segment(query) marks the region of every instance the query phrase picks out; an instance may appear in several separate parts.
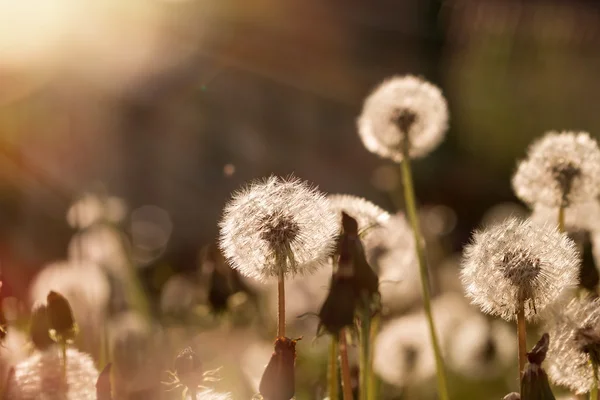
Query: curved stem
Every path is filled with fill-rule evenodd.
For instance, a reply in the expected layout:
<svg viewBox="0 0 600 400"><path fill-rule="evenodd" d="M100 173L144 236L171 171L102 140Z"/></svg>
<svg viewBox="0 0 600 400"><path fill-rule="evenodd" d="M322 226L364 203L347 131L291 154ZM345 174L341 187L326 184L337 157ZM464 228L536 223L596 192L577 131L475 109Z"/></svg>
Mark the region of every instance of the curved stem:
<svg viewBox="0 0 600 400"><path fill-rule="evenodd" d="M331 335L330 351L329 360L328 385L328 395L330 400L338 400L339 396L339 387L338 364L338 345L339 341L335 335Z"/></svg>
<svg viewBox="0 0 600 400"><path fill-rule="evenodd" d="M561 205L558 210L558 228L559 232L565 232L565 207Z"/></svg>
<svg viewBox="0 0 600 400"><path fill-rule="evenodd" d="M340 330L339 337L339 346L341 366L342 378L342 382L343 400L353 400L351 376L348 357L347 350L346 331L344 328Z"/></svg>
<svg viewBox="0 0 600 400"><path fill-rule="evenodd" d="M416 197L414 191L410 162L408 141L405 140L403 146L403 160L401 163L402 175L402 179L404 187L404 192L406 212L413 231L421 279L424 309L427 318L430 336L435 357L439 396L441 400L448 400L449 398L443 360L431 309L430 292L430 285L428 272L425 255L424 242L421 231L416 206Z"/></svg>
<svg viewBox="0 0 600 400"><path fill-rule="evenodd" d="M526 356L527 352L526 337L526 324L524 308L524 303L521 301L517 315L517 325L518 347L519 376L519 383L521 380L521 376L524 370L527 359Z"/></svg>

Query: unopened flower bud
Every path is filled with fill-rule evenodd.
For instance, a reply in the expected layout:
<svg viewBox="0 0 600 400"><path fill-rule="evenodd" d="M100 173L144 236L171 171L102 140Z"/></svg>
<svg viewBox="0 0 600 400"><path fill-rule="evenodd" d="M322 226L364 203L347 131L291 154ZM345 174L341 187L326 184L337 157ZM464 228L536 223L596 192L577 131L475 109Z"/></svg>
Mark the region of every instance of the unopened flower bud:
<svg viewBox="0 0 600 400"><path fill-rule="evenodd" d="M57 292L50 291L47 297L47 313L50 326L57 336L57 339L62 340L72 340L76 335L77 329L70 304L66 298Z"/></svg>
<svg viewBox="0 0 600 400"><path fill-rule="evenodd" d="M289 400L295 396L295 363L296 353L295 348L297 340L293 340L286 337L278 337L275 342L274 351L261 379L259 387L259 391L264 400Z"/></svg>
<svg viewBox="0 0 600 400"><path fill-rule="evenodd" d="M541 365L545 358L549 347L549 336L546 332L534 347L531 352L527 353L528 362L522 374L521 381L521 400L555 400L548 381L548 377Z"/></svg>

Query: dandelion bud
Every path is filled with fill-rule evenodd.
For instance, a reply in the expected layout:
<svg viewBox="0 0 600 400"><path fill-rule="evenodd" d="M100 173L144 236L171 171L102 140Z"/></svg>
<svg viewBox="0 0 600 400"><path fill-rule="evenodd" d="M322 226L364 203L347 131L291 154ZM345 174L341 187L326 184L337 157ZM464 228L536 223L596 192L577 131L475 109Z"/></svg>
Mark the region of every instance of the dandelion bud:
<svg viewBox="0 0 600 400"><path fill-rule="evenodd" d="M56 334L60 341L65 340L71 340L75 338L77 330L71 307L67 299L59 293L52 291L50 291L47 297L47 313L50 327Z"/></svg>
<svg viewBox="0 0 600 400"><path fill-rule="evenodd" d="M259 387L259 391L265 400L289 400L293 398L295 393L295 363L296 353L295 348L297 340L293 340L285 337L279 337L275 342L275 349L261 379Z"/></svg>
<svg viewBox="0 0 600 400"><path fill-rule="evenodd" d="M527 353L528 364L526 366L521 378L521 400L554 400L555 398L550 388L547 375L541 365L545 358L548 350L549 342L549 336L546 332L534 347L531 352Z"/></svg>
<svg viewBox="0 0 600 400"><path fill-rule="evenodd" d="M45 304L39 304L34 306L30 320L30 338L35 347L39 350L44 350L51 346L55 343L50 336L50 324L47 313L47 308Z"/></svg>
<svg viewBox="0 0 600 400"><path fill-rule="evenodd" d="M513 218L504 222L474 233L472 241L465 249L462 263L461 278L467 296L485 312L509 320L514 319L522 304L525 309L525 315L529 320L549 305L558 300L565 290L577 286L580 259L573 241L550 226L540 226L528 220L523 221Z"/></svg>
<svg viewBox="0 0 600 400"><path fill-rule="evenodd" d="M273 277L310 274L322 266L326 264L334 246L339 229L339 223L325 196L308 184L296 179L285 179L273 176L263 181L253 183L249 187L234 194L233 199L226 205L223 218L220 224L220 246L231 265L243 275L263 281Z"/></svg>
<svg viewBox="0 0 600 400"><path fill-rule="evenodd" d="M354 320L354 316L356 304L356 299L354 285L352 277L344 276L337 274L332 277L328 295L319 312L319 331L322 326L328 332L333 335L337 335L342 328L353 325Z"/></svg>
<svg viewBox="0 0 600 400"><path fill-rule="evenodd" d="M187 347L178 354L175 361L175 372L180 382L187 387L197 387L203 380L203 371L199 356L195 353L191 347Z"/></svg>
<svg viewBox="0 0 600 400"><path fill-rule="evenodd" d="M60 353L57 348L51 348L42 352L37 352L29 358L16 366L14 374L10 378L5 396L6 400L43 399L88 400L96 400L96 384L98 373L90 356L73 349L67 349L68 361L66 373L66 383L64 380L61 367L62 363Z"/></svg>
<svg viewBox="0 0 600 400"><path fill-rule="evenodd" d="M448 125L448 111L446 102L439 88L424 80L412 75L391 77L380 84L365 100L361 114L358 120L358 130L363 143L368 150L382 157L391 159L397 162L401 162L403 158L402 149L404 145L409 145L409 153L411 157L420 157L429 153L442 141Z"/></svg>
<svg viewBox="0 0 600 400"><path fill-rule="evenodd" d="M527 159L521 161L511 183L518 198L531 206L539 204L551 207L567 207L574 204L585 203L594 200L600 192L600 150L596 141L585 132L556 132L552 131L533 143L529 148Z"/></svg>

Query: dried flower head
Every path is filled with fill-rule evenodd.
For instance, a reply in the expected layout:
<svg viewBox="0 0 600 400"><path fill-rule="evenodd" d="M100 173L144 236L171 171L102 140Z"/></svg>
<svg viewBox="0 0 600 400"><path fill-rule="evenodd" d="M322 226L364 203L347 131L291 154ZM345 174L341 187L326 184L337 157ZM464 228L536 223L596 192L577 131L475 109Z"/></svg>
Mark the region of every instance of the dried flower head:
<svg viewBox="0 0 600 400"><path fill-rule="evenodd" d="M513 189L518 197L531 206L539 203L551 207L567 207L572 204L583 203L593 200L600 192L600 151L596 141L585 132L556 132L552 131L533 143L529 148L527 158L519 163L517 170L512 180Z"/></svg>
<svg viewBox="0 0 600 400"><path fill-rule="evenodd" d="M362 112L358 120L358 130L363 143L368 150L382 157L389 158L397 162L402 162L402 146L408 141L410 157L420 157L429 153L442 141L448 125L448 111L446 101L439 88L424 80L414 76L408 75L389 78L379 85L365 100Z"/></svg>
<svg viewBox="0 0 600 400"><path fill-rule="evenodd" d="M530 221L512 218L501 223L474 233L472 241L464 250L461 273L461 277L466 294L474 304L479 305L483 312L499 316L507 320L512 320L524 302L525 316L529 319L557 300L566 289L577 285L580 259L574 242L551 226L540 226Z"/></svg>
<svg viewBox="0 0 600 400"><path fill-rule="evenodd" d="M574 298L565 306L553 311L554 317L549 325L549 333L552 338L547 356L547 371L550 378L555 384L567 387L578 394L587 393L593 386L593 370L590 364L591 357L597 357L600 346L600 300L587 298Z"/></svg>
<svg viewBox="0 0 600 400"><path fill-rule="evenodd" d="M449 367L458 373L472 380L493 378L498 376L512 365L517 343L513 329L504 322L499 320L489 321L482 315L477 313L470 316L459 325L450 341L450 345L447 358Z"/></svg>
<svg viewBox="0 0 600 400"><path fill-rule="evenodd" d="M5 399L10 400L35 400L39 399L58 400L96 400L96 383L98 372L91 357L74 349L67 349L67 355L68 359L66 375L66 383L63 379L61 366L62 362L59 348L51 348L42 352L37 352L29 358L16 366L14 375L10 379Z"/></svg>
<svg viewBox="0 0 600 400"><path fill-rule="evenodd" d="M239 270L241 274L260 280L266 280L282 273L286 276L301 274L310 274L326 263L335 245L335 240L339 231L339 223L337 215L332 211L326 198L322 194L305 182L295 179L288 179L272 176L262 181L253 183L247 188L236 193L231 201L225 206L223 219L220 223L220 245L226 257L235 269Z"/></svg>

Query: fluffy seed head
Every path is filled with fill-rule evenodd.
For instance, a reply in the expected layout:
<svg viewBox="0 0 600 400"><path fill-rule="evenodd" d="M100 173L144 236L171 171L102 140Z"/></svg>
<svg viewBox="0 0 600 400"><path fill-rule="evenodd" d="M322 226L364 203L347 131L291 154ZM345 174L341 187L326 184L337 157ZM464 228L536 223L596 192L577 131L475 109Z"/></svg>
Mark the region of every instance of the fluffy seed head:
<svg viewBox="0 0 600 400"><path fill-rule="evenodd" d="M357 196L342 194L334 194L327 197L331 205L331 207L338 215L341 220L341 213L344 212L356 220L358 223L359 232L363 231L363 230L377 227L384 223L390 219L389 213L371 202L367 200Z"/></svg>
<svg viewBox="0 0 600 400"><path fill-rule="evenodd" d="M448 111L446 101L439 88L424 80L414 76L408 75L389 78L379 85L365 100L362 112L358 120L358 131L363 143L368 150L382 157L389 158L397 162L402 162L402 148L404 141L408 139L410 157L420 157L429 153L442 141L448 125Z"/></svg>
<svg viewBox="0 0 600 400"><path fill-rule="evenodd" d="M555 310L554 317L550 325L549 333L551 338L550 345L546 360L547 371L550 378L555 384L567 387L578 394L587 393L593 386L593 371L590 365L590 358L600 350L600 300L594 300L587 298L575 298L559 310Z"/></svg>
<svg viewBox="0 0 600 400"><path fill-rule="evenodd" d="M567 206L579 203L583 203L593 200L600 192L600 150L596 141L585 132L556 132L552 131L533 143L529 148L527 158L519 163L517 170L512 180L512 184L516 195L523 201L531 206L539 203L550 207Z"/></svg>
<svg viewBox="0 0 600 400"><path fill-rule="evenodd" d="M54 347L42 352L37 352L29 358L16 366L14 375L10 378L6 395L7 400L34 400L38 399L59 400L96 400L96 384L98 373L90 356L73 349L67 349L67 378L65 383L62 374L62 357L59 349Z"/></svg>
<svg viewBox="0 0 600 400"><path fill-rule="evenodd" d="M521 303L525 305L525 315L529 319L557 300L564 290L577 285L580 259L574 242L549 225L541 226L529 221L512 218L488 228L474 233L472 241L464 250L462 263L461 278L467 296L485 312L509 320L514 319Z"/></svg>
<svg viewBox="0 0 600 400"><path fill-rule="evenodd" d="M272 176L262 181L253 183L249 187L234 194L233 199L225 206L223 219L220 223L220 245L224 254L234 268L244 275L260 280L265 280L278 276L281 271L286 276L298 274L309 274L325 264L335 245L335 240L339 232L338 216L332 210L325 196L305 182L295 179L288 179Z"/></svg>

